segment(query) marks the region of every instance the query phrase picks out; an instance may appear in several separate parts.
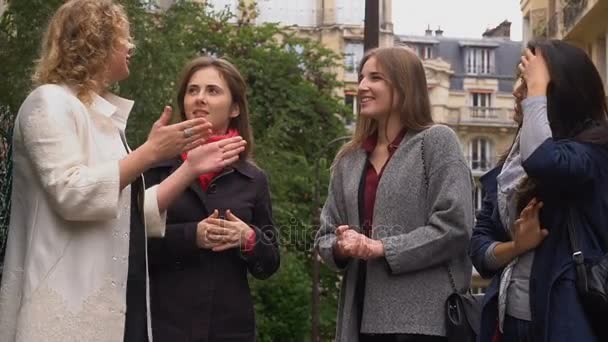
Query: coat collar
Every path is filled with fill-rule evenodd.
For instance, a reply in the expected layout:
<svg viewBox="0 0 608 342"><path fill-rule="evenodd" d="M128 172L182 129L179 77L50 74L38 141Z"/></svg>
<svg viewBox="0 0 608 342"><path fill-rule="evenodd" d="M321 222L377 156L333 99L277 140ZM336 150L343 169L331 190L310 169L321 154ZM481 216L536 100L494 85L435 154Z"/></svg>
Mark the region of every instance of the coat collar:
<svg viewBox="0 0 608 342"><path fill-rule="evenodd" d="M362 143L361 147L366 153L371 154L377 145L378 135L378 131L371 135ZM387 147L390 154L394 153L404 138L408 130L408 129L404 127Z"/></svg>
<svg viewBox="0 0 608 342"><path fill-rule="evenodd" d="M134 101L123 98L108 92L101 96L94 93L93 101L89 107L91 109L102 115L112 119L119 129L123 131L125 130L128 118L134 104Z"/></svg>
<svg viewBox="0 0 608 342"><path fill-rule="evenodd" d="M490 184L496 184L497 182L497 176L501 173L503 165L499 164L492 169L486 172L485 174L480 177L480 182L484 188L486 188L490 186Z"/></svg>
<svg viewBox="0 0 608 342"><path fill-rule="evenodd" d="M109 92L105 92L102 96L93 92L92 101L89 105L85 105L87 109L104 116L110 118L119 129L124 132L126 127L128 118L134 104L134 101L123 98ZM76 96L76 92L68 85L62 85L63 88L70 93Z"/></svg>

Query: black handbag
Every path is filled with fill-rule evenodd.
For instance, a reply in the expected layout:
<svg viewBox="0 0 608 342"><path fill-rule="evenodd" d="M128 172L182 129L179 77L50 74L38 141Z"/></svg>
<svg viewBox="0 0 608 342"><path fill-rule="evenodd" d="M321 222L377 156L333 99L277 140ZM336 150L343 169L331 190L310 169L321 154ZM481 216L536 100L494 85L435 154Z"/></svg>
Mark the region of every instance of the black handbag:
<svg viewBox="0 0 608 342"><path fill-rule="evenodd" d="M446 266L453 292L447 299L445 304L446 316L446 335L448 342L475 342L480 329L481 303L482 295L474 295L469 291L462 293L457 289L450 267Z"/></svg>
<svg viewBox="0 0 608 342"><path fill-rule="evenodd" d="M481 304L483 295L474 295L469 291L462 293L457 288L449 263L445 264L449 278L453 293L449 295L445 303L446 336L448 342L475 342L480 328ZM429 179L427 171L425 154L425 140L428 130L425 130L422 137L421 154L425 185L425 188L428 192L429 183Z"/></svg>
<svg viewBox="0 0 608 342"><path fill-rule="evenodd" d="M577 242L575 226L577 221L575 219L577 214L574 208L570 207L568 214L567 228L572 254L576 269L576 285L578 294L587 317L595 333L601 342L608 340L608 324L606 324L606 317L608 317L608 254L603 255L602 257L594 260L586 259ZM601 230L596 232L601 238L603 246L608 246L608 238L606 232Z"/></svg>

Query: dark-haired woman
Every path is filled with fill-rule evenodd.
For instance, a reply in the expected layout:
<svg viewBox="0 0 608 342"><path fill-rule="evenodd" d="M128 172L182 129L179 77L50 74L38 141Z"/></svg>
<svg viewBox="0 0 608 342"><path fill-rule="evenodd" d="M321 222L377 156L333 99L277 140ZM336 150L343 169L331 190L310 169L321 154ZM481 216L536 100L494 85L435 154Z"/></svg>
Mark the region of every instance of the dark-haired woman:
<svg viewBox="0 0 608 342"><path fill-rule="evenodd" d="M485 192L483 206L478 216L470 247L470 254L474 265L485 278L493 278L484 300L479 341L491 341L500 336L504 342L519 341L605 341L595 334L591 324L593 318L586 315L578 296L575 284L576 274L567 232L568 217L572 212L578 241L585 256L592 258L604 255L608 246L600 238L602 229L608 229L608 140L607 111L602 81L592 62L582 50L564 42L552 40L531 42L522 57L519 67L523 81L514 94L524 113L520 131L504 162L481 179Z"/></svg>
<svg viewBox="0 0 608 342"><path fill-rule="evenodd" d="M245 81L234 65L222 58L200 57L191 61L185 68L179 83L177 101L182 119L204 118L213 125L213 134L201 148L215 143L240 146L237 160L209 172L194 175L187 189L178 195L168 208L166 219L166 234L164 238L149 239L150 293L154 341L231 342L253 342L256 336L253 301L248 282L248 274L259 279L266 279L277 271L280 261L277 233L273 223L268 181L264 172L252 162L253 137L250 124ZM145 174L148 185L164 182L183 173L181 169L195 156L190 152L159 164ZM233 141L234 137L242 137L246 145Z"/></svg>

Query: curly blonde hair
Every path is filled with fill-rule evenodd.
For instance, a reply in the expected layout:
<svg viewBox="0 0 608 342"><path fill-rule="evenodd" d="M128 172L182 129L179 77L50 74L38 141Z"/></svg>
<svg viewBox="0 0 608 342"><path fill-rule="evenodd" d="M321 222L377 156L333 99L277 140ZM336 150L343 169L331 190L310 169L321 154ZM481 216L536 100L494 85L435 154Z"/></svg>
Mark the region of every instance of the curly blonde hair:
<svg viewBox="0 0 608 342"><path fill-rule="evenodd" d="M49 83L58 84L65 84L73 88L79 99L85 103L90 103L94 91L108 85L103 83L104 74L113 51L121 43L133 47L129 31L129 22L123 7L110 0L71 0L63 4L52 17L43 38L40 56L36 63L36 67L32 80L36 86Z"/></svg>

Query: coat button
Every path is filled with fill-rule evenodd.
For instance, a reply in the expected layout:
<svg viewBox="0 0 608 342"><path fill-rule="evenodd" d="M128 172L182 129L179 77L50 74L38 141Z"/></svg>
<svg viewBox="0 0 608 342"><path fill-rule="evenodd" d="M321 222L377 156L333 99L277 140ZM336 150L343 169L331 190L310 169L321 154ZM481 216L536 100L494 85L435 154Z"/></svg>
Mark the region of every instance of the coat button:
<svg viewBox="0 0 608 342"><path fill-rule="evenodd" d="M208 192L210 194L215 194L217 189L217 188L216 184L213 183L209 185L207 193Z"/></svg>

